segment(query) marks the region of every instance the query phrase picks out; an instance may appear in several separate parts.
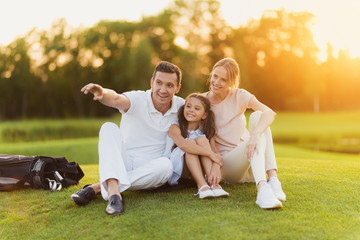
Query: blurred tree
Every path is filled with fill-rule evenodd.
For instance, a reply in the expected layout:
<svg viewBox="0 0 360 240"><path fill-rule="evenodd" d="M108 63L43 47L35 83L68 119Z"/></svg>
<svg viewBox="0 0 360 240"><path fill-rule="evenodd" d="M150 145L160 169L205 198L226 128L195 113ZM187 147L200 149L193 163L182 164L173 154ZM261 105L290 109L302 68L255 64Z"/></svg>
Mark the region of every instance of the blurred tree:
<svg viewBox="0 0 360 240"><path fill-rule="evenodd" d="M6 117L6 112L7 106L11 101L10 102L10 97L8 83L8 79L11 73L6 65L6 62L8 57L4 49L0 48L0 97L1 95L0 101L0 119L5 119Z"/></svg>
<svg viewBox="0 0 360 240"><path fill-rule="evenodd" d="M359 96L360 88L360 58L353 59L347 50L340 50L337 59L333 55L333 48L329 43L328 48L328 56L327 61L322 64L322 76L325 90L321 97L321 106L326 110L341 110L343 111L353 109L360 109L360 100Z"/></svg>
<svg viewBox="0 0 360 240"><path fill-rule="evenodd" d="M245 70L244 77L244 85L248 87L259 99L275 109L281 110L290 109L308 109L312 107L312 102L315 94L310 86L313 81L317 81L315 74L317 69L316 62L317 47L313 39L311 31L309 27L314 16L307 12L288 13L284 10L269 10L264 12L260 20L254 20L249 23L248 27L243 27L234 30L231 41L234 46L234 54L236 59L239 59L240 67Z"/></svg>
<svg viewBox="0 0 360 240"><path fill-rule="evenodd" d="M198 58L197 53L189 51L186 46L179 44L178 39L178 34L176 26L177 20L174 16L174 10L171 6L169 9L166 9L157 16L145 17L141 20L140 27L141 31L146 39L151 43L153 51L152 66L152 70L159 60L169 61L179 66L183 72L183 78L182 87L179 96L185 97L190 93L196 91L200 91L204 88L204 84L201 78L202 76L199 71L201 63Z"/></svg>
<svg viewBox="0 0 360 240"><path fill-rule="evenodd" d="M24 118L32 114L36 106L35 104L33 95L37 93L35 86L38 80L32 73L30 68L31 64L31 60L27 53L29 47L24 38L18 38L8 46L5 49L0 58L0 71L2 71L0 80L1 92L1 96L4 101L0 101L0 105L1 113L0 118L5 118L10 119L19 117Z"/></svg>
<svg viewBox="0 0 360 240"><path fill-rule="evenodd" d="M195 76L202 79L202 84L204 87L207 80L206 76L210 71L212 66L219 60L224 57L231 57L232 55L231 49L227 40L228 35L231 33L231 29L225 22L220 13L220 2L214 0L210 1L194 0L175 0L169 9L172 13L173 29L177 33L176 42L190 53L195 54L197 61L192 64L194 69L196 69ZM200 91L206 90L206 88L203 87L192 89Z"/></svg>
<svg viewBox="0 0 360 240"><path fill-rule="evenodd" d="M340 52L338 57L334 57L332 46L328 45L328 59L320 64L317 58L318 51L310 29L314 16L306 12L287 12L283 10L273 10L265 11L261 19L251 21L248 25L234 29L227 25L219 13L219 1L185 0L174 0L170 6L157 15L144 17L139 22L117 21L101 21L91 27L84 29L73 29L62 19L56 20L50 29L41 31L33 29L25 36L0 49L0 119L35 117L63 117L108 116L114 113L115 109L105 108L99 103L94 103L91 96L85 96L80 93L80 88L91 81L119 92L150 88L150 80L154 66L161 60L173 62L183 70L182 88L179 95L185 97L191 92L207 90L208 75L215 62L224 57L234 57L239 64L241 71L241 87L246 88L266 104L277 110L332 110L360 109L360 102L358 96L360 89L360 58L352 59L346 50Z"/></svg>
<svg viewBox="0 0 360 240"><path fill-rule="evenodd" d="M76 112L77 103L75 94L73 94L74 89L77 84L78 75L77 77L76 65L71 65L72 61L75 57L71 54L70 41L70 28L64 19L58 19L48 31L42 31L40 34L40 41L42 52L42 60L37 67L39 75L42 79L43 83L43 97L47 99L44 115L50 117L59 117L74 116Z"/></svg>
<svg viewBox="0 0 360 240"><path fill-rule="evenodd" d="M133 71L130 75L132 79L129 86L130 89L140 89L144 90L149 89L150 85L150 79L153 73L153 69L152 60L154 55L154 50L148 38L145 38L140 41L137 47L131 55L129 64L129 68Z"/></svg>

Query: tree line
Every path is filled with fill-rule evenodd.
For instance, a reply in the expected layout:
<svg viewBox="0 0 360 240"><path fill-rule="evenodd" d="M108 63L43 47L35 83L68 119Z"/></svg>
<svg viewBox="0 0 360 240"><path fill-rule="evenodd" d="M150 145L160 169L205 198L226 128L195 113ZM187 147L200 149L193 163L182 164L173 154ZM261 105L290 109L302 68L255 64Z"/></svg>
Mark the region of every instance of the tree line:
<svg viewBox="0 0 360 240"><path fill-rule="evenodd" d="M171 5L156 16L147 16L136 22L122 21L101 21L89 28L73 29L62 19L56 20L50 29L40 31L35 29L4 47L0 47L0 119L37 118L97 117L112 115L115 111L93 102L91 98L80 93L80 88L91 81L119 92L137 89L149 89L153 69L158 61L165 60L177 64L183 71L183 81L180 96L185 97L190 93L207 91L209 73L213 64L223 57L232 57L239 63L241 71L241 86L254 94L267 105L277 111L331 111L360 109L359 93L360 89L360 58L351 58L346 50L342 50L337 57L334 57L332 46L328 45L327 61L319 62L317 55L319 50L314 41L310 27L315 17L309 12L288 12L284 10L270 10L264 12L261 19L251 21L245 26L234 28L226 24L219 11L220 4L216 1L186 0L174 0Z"/></svg>

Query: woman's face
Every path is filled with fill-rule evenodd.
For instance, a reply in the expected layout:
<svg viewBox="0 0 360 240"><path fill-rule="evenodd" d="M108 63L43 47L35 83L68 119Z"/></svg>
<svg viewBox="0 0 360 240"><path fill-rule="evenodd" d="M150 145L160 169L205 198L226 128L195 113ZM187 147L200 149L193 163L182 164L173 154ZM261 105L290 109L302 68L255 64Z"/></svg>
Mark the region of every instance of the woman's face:
<svg viewBox="0 0 360 240"><path fill-rule="evenodd" d="M210 82L211 91L215 94L228 94L229 91L231 87L231 85L227 76L227 71L224 67L220 66L219 66L214 69L214 70L211 77Z"/></svg>

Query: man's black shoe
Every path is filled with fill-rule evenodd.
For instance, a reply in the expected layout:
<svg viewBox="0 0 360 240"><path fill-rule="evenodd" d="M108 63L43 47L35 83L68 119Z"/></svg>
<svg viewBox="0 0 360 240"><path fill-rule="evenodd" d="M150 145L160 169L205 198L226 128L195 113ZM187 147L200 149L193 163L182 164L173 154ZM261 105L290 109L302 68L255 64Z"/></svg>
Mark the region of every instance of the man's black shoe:
<svg viewBox="0 0 360 240"><path fill-rule="evenodd" d="M112 194L109 198L108 204L106 208L106 212L110 215L116 215L123 214L124 212L124 200L123 195L121 195L122 199L120 199L120 196L115 194L113 196Z"/></svg>
<svg viewBox="0 0 360 240"><path fill-rule="evenodd" d="M81 190L71 195L72 200L78 205L81 206L87 205L91 201L95 198L95 191L89 186L91 185L85 185Z"/></svg>

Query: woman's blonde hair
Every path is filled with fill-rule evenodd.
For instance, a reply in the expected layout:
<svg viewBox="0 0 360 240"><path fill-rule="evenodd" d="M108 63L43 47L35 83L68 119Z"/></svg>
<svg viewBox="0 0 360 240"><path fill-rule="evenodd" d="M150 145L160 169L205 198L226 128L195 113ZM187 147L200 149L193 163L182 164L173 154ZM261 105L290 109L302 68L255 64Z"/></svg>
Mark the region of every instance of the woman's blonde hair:
<svg viewBox="0 0 360 240"><path fill-rule="evenodd" d="M213 66L210 77L210 79L216 67L222 66L223 67L226 69L227 73L228 82L230 82L231 86L231 90L232 90L239 87L240 83L240 70L238 65L236 61L232 58L224 58L220 60Z"/></svg>

